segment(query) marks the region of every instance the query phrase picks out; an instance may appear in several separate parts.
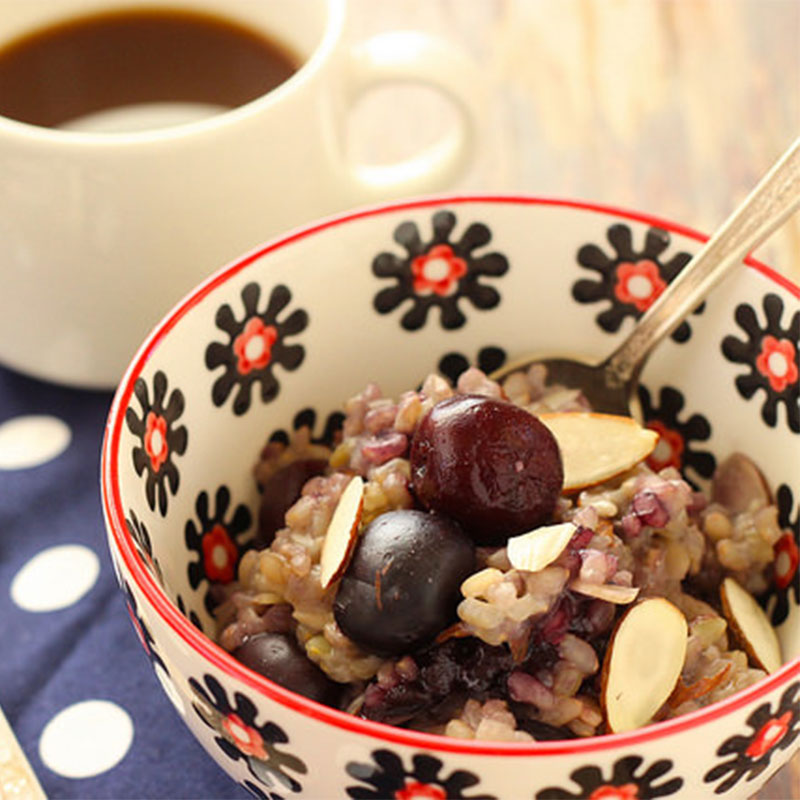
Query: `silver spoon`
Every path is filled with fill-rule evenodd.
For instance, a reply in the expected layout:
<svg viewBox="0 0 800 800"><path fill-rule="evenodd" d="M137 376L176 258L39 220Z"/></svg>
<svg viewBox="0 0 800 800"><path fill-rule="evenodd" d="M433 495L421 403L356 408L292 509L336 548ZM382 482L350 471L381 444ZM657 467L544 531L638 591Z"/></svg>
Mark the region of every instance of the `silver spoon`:
<svg viewBox="0 0 800 800"><path fill-rule="evenodd" d="M490 375L494 380L501 380L510 373L527 369L536 363L547 368L547 382L581 390L595 411L637 416L638 408L637 385L642 368L655 345L672 332L705 297L715 284L760 244L800 206L800 137L781 157L747 197L684 268L638 321L629 336L603 361L592 363L564 357L526 357L504 366Z"/></svg>
<svg viewBox="0 0 800 800"><path fill-rule="evenodd" d="M3 712L0 707L0 798L14 798L18 800L48 800L37 778Z"/></svg>

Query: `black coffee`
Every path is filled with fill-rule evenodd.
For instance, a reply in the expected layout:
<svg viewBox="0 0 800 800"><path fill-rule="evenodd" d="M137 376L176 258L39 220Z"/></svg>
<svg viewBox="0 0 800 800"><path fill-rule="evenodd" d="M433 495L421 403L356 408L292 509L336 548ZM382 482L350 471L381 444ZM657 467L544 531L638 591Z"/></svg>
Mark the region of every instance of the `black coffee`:
<svg viewBox="0 0 800 800"><path fill-rule="evenodd" d="M0 47L0 115L40 126L55 127L90 113L133 104L161 102L200 103L232 108L257 98L288 79L300 67L300 59L283 45L233 21L205 13L174 9L131 9L81 17L38 30Z"/></svg>

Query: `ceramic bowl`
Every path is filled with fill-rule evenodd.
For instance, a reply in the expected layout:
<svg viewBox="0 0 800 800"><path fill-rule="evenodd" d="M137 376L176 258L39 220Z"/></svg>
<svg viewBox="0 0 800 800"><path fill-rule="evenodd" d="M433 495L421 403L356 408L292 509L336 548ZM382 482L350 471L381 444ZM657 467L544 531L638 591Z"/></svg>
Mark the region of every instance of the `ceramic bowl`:
<svg viewBox="0 0 800 800"><path fill-rule="evenodd" d="M646 421L663 432L661 457L679 464L689 478L702 486L719 460L735 449L752 455L774 488L785 536L776 549L775 582L764 601L789 660L780 670L731 698L695 713L628 733L534 744L452 740L357 719L291 693L243 667L213 642L211 581L229 580L254 531L259 496L251 470L266 440L308 424L319 441L331 437L343 402L373 380L390 396L417 385L432 370L454 377L471 362L489 370L529 352L573 352L600 359L613 349L662 288L699 248L703 236L686 227L643 214L573 202L519 197L453 197L427 199L353 212L294 232L232 263L200 285L159 324L135 356L113 400L103 452L102 485L111 554L139 636L165 691L193 734L219 765L257 797L449 798L611 798L749 796L789 759L800 742L800 577L797 573L800 493L799 289L767 267L751 261L722 283L658 349L643 372L641 398Z"/></svg>

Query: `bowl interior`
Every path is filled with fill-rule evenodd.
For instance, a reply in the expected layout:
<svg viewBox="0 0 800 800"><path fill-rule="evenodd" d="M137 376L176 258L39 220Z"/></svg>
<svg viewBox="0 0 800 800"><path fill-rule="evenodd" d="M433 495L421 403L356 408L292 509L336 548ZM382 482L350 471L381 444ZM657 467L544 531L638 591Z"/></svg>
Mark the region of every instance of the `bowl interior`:
<svg viewBox="0 0 800 800"><path fill-rule="evenodd" d="M418 386L430 371L453 377L473 362L488 371L529 353L575 354L598 359L611 352L656 295L700 247L699 236L682 227L637 214L570 203L513 198L454 198L413 203L354 213L302 231L251 254L212 277L170 315L141 350L121 386L111 424L107 454L116 477L111 510L124 524L149 576L145 592L163 592L196 625L213 634L214 580L228 581L254 533L259 496L251 470L265 442L309 425L314 440L331 441L345 400L374 380L389 397ZM774 584L763 600L780 636L787 660L800 654L797 559L798 515L794 493L800 485L797 339L800 335L798 289L755 263L737 270L659 347L643 372L641 398L646 422L662 431L658 460L678 464L692 483L704 487L718 462L734 450L748 454L759 465L776 494L781 523L788 531L777 562Z"/></svg>

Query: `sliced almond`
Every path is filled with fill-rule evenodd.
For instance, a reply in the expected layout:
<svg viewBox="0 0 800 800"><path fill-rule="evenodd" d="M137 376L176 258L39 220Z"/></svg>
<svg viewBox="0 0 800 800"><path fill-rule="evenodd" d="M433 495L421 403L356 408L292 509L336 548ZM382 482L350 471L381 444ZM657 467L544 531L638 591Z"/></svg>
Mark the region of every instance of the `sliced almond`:
<svg viewBox="0 0 800 800"><path fill-rule="evenodd" d="M322 587L326 588L343 574L348 564L357 540L359 524L363 513L364 493L364 482L360 476L354 476L345 488L334 511L325 536L320 557L320 579Z"/></svg>
<svg viewBox="0 0 800 800"><path fill-rule="evenodd" d="M527 533L510 538L507 543L507 558L514 569L536 572L543 569L557 559L565 549L578 528L572 522L566 522L537 528Z"/></svg>
<svg viewBox="0 0 800 800"><path fill-rule="evenodd" d="M601 686L601 701L605 712L608 728L612 733L636 729L651 722L655 714L674 691L684 664L688 639L688 625L682 611L664 598L649 598L635 605L626 612L617 624L610 640L602 669Z"/></svg>
<svg viewBox="0 0 800 800"><path fill-rule="evenodd" d="M723 612L728 621L732 634L754 664L770 673L776 671L783 663L780 645L777 635L764 611L750 594L734 578L726 577L720 588L720 595Z"/></svg>
<svg viewBox="0 0 800 800"><path fill-rule="evenodd" d="M606 584L599 584L593 583L577 578L570 583L569 588L574 591L581 594L617 604L628 604L634 601L639 593L639 587L626 586L604 583Z"/></svg>
<svg viewBox="0 0 800 800"><path fill-rule="evenodd" d="M655 449L659 435L654 431L643 427L631 417L589 412L557 412L542 414L539 418L550 430L556 438L561 453L564 469L564 492L574 492L603 482L627 471L646 458Z"/></svg>

